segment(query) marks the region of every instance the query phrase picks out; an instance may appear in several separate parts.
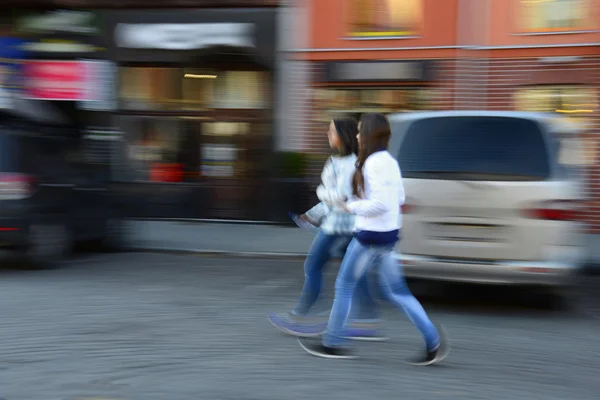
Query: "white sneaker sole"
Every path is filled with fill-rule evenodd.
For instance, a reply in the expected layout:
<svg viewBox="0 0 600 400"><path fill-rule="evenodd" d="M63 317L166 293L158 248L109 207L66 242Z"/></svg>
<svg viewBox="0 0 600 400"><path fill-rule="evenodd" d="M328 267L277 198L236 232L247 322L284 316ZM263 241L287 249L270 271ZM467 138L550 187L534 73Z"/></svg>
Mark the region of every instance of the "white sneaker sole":
<svg viewBox="0 0 600 400"><path fill-rule="evenodd" d="M303 349L309 354L318 357L328 359L344 359L346 360L355 359L359 358L355 355L332 355L321 353L317 351L311 349L303 344L302 340L298 339L298 342Z"/></svg>
<svg viewBox="0 0 600 400"><path fill-rule="evenodd" d="M358 336L354 337L347 337L345 338L351 340L355 341L374 342L384 342L390 340L388 339L390 338L382 336L378 337Z"/></svg>

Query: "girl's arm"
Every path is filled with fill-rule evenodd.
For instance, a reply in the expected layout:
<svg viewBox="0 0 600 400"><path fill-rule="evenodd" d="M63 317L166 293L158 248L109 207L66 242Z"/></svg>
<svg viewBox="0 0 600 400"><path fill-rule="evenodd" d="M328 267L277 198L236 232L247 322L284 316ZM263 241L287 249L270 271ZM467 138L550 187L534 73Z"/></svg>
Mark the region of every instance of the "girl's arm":
<svg viewBox="0 0 600 400"><path fill-rule="evenodd" d="M312 224L317 226L321 224L324 218L330 211L329 207L325 203L321 202L316 205L310 209L304 214Z"/></svg>
<svg viewBox="0 0 600 400"><path fill-rule="evenodd" d="M344 175L342 170L336 172L332 159L329 159L324 168L322 175L322 183L318 187L316 193L319 200L328 206L333 207L345 201L345 199L341 192L339 183L341 179L340 175Z"/></svg>

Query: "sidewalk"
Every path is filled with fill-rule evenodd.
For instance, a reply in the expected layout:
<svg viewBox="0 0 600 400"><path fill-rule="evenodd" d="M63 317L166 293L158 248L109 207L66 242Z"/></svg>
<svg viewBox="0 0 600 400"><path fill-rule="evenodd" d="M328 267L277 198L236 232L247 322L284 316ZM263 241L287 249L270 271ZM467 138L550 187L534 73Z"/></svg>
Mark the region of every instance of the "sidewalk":
<svg viewBox="0 0 600 400"><path fill-rule="evenodd" d="M128 236L126 240L126 249L137 251L160 251L223 255L232 255L248 257L305 257L314 237L310 233L294 226L268 225L239 223L152 221L130 220L128 224ZM589 273L600 273L600 235L590 235L586 239L586 268Z"/></svg>
<svg viewBox="0 0 600 400"><path fill-rule="evenodd" d="M224 223L194 222L147 221L129 220L128 225L128 237L126 241L126 247L132 250L150 250L199 253L206 254L222 254L246 256L285 256L304 257L309 248L314 236L307 232L294 226Z"/></svg>

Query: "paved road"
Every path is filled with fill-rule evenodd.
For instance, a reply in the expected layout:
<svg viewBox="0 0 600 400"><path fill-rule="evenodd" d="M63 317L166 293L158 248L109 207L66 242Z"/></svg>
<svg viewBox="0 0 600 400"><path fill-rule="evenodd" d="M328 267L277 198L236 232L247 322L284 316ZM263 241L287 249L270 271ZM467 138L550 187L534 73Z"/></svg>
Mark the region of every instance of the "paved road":
<svg viewBox="0 0 600 400"><path fill-rule="evenodd" d="M592 312L575 314L523 307L506 292L466 295L450 298L435 295L425 302L433 318L445 325L453 337L454 349L446 365L435 368L415 368L402 363L421 343L416 331L402 318L386 310L387 328L392 338L391 342L357 346L363 360L336 361L313 358L301 352L295 341L276 332L265 319L266 311L286 309L296 297L302 272L298 262L206 258L190 256L133 253L109 255L82 255L64 269L52 271L25 271L6 268L0 271L0 301L2 305L2 323L0 331L0 396L10 400L51 400L96 398L138 400L184 400L188 399L245 400L342 399L346 400L385 399L490 399L507 400L598 399L600 362L595 354L600 345L600 319ZM475 307L464 299L485 303Z"/></svg>

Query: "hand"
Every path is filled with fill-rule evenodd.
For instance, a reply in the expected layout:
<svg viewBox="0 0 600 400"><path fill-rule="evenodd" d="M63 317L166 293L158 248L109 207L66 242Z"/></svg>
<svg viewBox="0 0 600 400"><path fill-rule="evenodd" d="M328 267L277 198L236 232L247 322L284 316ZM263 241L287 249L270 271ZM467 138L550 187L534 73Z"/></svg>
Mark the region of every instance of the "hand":
<svg viewBox="0 0 600 400"><path fill-rule="evenodd" d="M343 209L347 212L351 214L352 214L351 210L348 207L346 203L343 205Z"/></svg>

